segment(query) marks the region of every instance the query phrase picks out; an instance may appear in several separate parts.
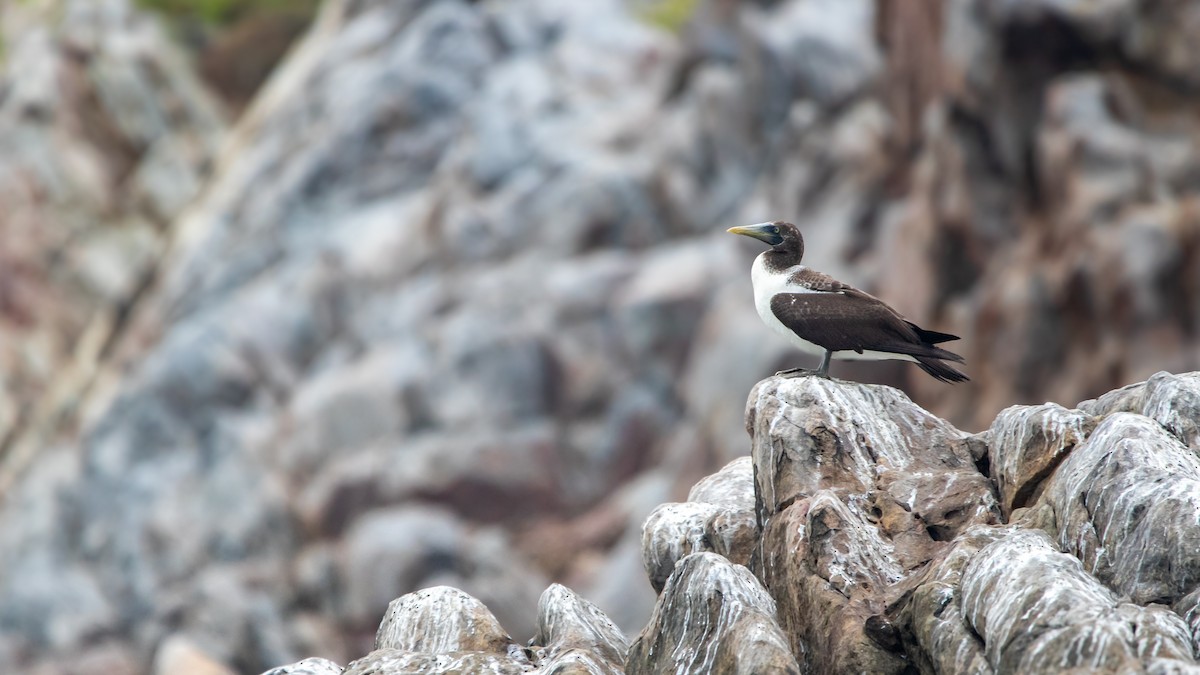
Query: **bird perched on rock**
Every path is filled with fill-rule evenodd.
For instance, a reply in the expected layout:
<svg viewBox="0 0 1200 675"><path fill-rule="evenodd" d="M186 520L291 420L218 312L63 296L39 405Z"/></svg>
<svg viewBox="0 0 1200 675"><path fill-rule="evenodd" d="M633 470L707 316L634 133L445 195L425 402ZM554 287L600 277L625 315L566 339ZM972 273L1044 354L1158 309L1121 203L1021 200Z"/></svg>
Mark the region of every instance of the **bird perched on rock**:
<svg viewBox="0 0 1200 675"><path fill-rule="evenodd" d="M914 362L928 374L943 382L961 382L970 378L944 361L963 362L963 357L935 345L960 338L953 335L923 329L905 319L895 310L877 298L801 264L804 248L802 235L794 224L778 221L749 226L729 228L728 232L748 236L770 244L770 248L755 259L751 272L756 308L764 322L806 353L823 356L816 371L794 368L777 374L810 373L827 378L831 358L858 360L905 360Z"/></svg>

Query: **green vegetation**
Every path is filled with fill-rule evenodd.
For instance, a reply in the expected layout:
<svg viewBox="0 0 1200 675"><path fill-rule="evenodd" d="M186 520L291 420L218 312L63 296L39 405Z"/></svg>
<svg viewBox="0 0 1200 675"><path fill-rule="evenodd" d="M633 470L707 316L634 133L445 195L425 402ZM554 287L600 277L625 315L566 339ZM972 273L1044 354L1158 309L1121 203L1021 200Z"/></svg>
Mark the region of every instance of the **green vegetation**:
<svg viewBox="0 0 1200 675"><path fill-rule="evenodd" d="M699 0L655 0L646 4L639 12L640 17L647 22L661 27L673 32L679 31L693 15L699 4Z"/></svg>
<svg viewBox="0 0 1200 675"><path fill-rule="evenodd" d="M224 26L250 15L268 12L281 12L311 14L317 9L318 0L137 0L139 5L176 19L199 20L211 25Z"/></svg>

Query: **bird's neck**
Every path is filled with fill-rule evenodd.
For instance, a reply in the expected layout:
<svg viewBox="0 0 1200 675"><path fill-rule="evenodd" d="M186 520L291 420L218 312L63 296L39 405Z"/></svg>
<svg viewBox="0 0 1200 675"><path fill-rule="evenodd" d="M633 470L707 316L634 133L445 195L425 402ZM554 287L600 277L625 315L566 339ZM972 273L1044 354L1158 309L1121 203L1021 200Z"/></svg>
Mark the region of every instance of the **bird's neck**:
<svg viewBox="0 0 1200 675"><path fill-rule="evenodd" d="M802 258L802 253L794 251L771 249L761 254L763 266L766 271L772 273L781 273L799 264Z"/></svg>

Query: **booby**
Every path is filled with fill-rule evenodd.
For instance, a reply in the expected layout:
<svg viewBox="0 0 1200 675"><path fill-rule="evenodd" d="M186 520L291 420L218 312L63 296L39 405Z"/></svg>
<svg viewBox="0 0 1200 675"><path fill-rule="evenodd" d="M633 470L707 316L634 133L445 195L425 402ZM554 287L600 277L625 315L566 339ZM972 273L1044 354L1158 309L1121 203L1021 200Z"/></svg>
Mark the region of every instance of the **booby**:
<svg viewBox="0 0 1200 675"><path fill-rule="evenodd" d="M801 265L805 244L798 228L790 223L777 221L755 225L729 228L728 232L755 238L772 247L755 258L751 272L756 309L764 322L804 352L823 357L816 371L798 368L781 371L781 375L809 373L827 378L831 358L859 360L905 360L914 362L928 374L943 382L962 382L970 378L944 361L963 362L963 357L935 345L960 338L953 335L924 329L906 320L895 310L882 301L862 291Z"/></svg>

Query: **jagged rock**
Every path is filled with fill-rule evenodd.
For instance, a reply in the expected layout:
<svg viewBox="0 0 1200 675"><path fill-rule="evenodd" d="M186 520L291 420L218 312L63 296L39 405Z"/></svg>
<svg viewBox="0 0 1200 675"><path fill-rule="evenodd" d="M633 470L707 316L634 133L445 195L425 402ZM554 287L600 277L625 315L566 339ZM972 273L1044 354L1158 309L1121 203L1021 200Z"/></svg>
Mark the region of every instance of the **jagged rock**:
<svg viewBox="0 0 1200 675"><path fill-rule="evenodd" d="M1083 402L1078 407L1096 416L1101 416L1123 411L1141 414L1156 421L1194 451L1200 451L1200 373L1184 373L1176 375L1160 371L1144 382L1131 385L1112 391L1097 399Z"/></svg>
<svg viewBox="0 0 1200 675"><path fill-rule="evenodd" d="M965 434L920 408L892 388L806 377L766 379L750 393L746 424L751 433L763 527L759 575L779 605L780 623L789 635L793 653L809 655L811 667L828 672L902 672L908 666L898 629L891 625L886 611L930 561L946 551L954 539L973 525L999 522L999 509L989 481L976 468Z"/></svg>
<svg viewBox="0 0 1200 675"><path fill-rule="evenodd" d="M1036 502L1049 476L1075 447L1083 442L1095 427L1096 422L1093 417L1078 410L1069 410L1055 404L1048 403L1040 406L1017 406L1006 409L999 414L987 433L987 446L994 450L989 459L992 474L997 482L1001 506L1007 518L1015 509L1031 505Z"/></svg>
<svg viewBox="0 0 1200 675"><path fill-rule="evenodd" d="M629 642L618 628L594 605L564 586L553 584L541 595L538 610L538 630L533 642L541 647L536 654L539 671L548 675L552 673L576 673L596 675L619 675L623 673L626 656L629 650Z"/></svg>
<svg viewBox="0 0 1200 675"><path fill-rule="evenodd" d="M702 552L683 557L666 583L649 623L631 646L625 670L628 674L677 672L696 673L712 672L733 673L799 673L800 669L775 619L775 602L749 570L713 553Z"/></svg>
<svg viewBox="0 0 1200 675"><path fill-rule="evenodd" d="M342 675L344 669L335 663L324 658L307 658L293 664L270 669L260 675Z"/></svg>
<svg viewBox="0 0 1200 675"><path fill-rule="evenodd" d="M1014 532L982 548L964 569L961 586L963 612L977 634L983 639L988 660L996 673L1052 673L1077 669L1096 672L1200 672L1192 656L1189 630L1181 618L1159 604L1143 607L1126 602L1085 572L1078 559L1060 552L1044 531Z"/></svg>
<svg viewBox="0 0 1200 675"><path fill-rule="evenodd" d="M643 526L643 562L655 592L661 592L678 561L692 553L704 551L715 552L739 564L748 564L757 537L757 524L755 520L752 465L748 456L731 462L720 471L697 483L690 492L688 502L664 504L653 511Z"/></svg>
<svg viewBox="0 0 1200 675"><path fill-rule="evenodd" d="M1054 509L1059 545L1082 561L1085 570L1135 602L1171 604L1200 587L1200 469L1200 458L1151 419L1129 413L1115 413L1105 418L1086 441L1067 457L1050 481L1041 498Z"/></svg>

